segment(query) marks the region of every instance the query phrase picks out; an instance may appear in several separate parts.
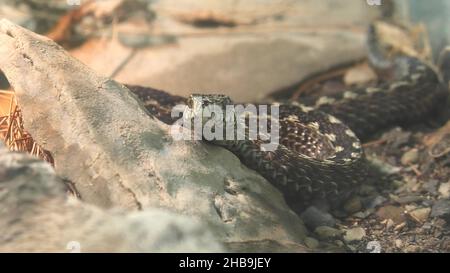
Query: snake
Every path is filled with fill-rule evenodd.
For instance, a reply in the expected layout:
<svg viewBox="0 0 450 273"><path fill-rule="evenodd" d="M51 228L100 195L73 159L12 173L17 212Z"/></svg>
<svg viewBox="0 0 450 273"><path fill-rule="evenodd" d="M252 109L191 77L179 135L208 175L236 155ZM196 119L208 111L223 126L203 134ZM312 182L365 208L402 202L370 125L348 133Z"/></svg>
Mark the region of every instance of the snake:
<svg viewBox="0 0 450 273"><path fill-rule="evenodd" d="M270 151L262 148L263 141L257 139L223 140L209 140L210 143L224 147L233 153L248 167L258 172L282 192L287 199L299 200L306 205L317 198L340 200L345 196L351 195L355 189L370 177L369 164L361 144L376 133L393 126L415 123L422 121L436 112L446 100L448 93L438 73L429 65L415 57L401 55L392 60L382 57L373 26L370 26L368 35L369 59L375 67L392 67L396 75L394 80L373 86L349 89L332 96L306 96L294 101L270 102L278 106L279 144L276 149ZM192 110L193 115L202 116L206 106L215 105L223 109L228 105L235 105L228 96L221 94L193 94L188 98L172 95L158 89L131 85L125 86L138 97L152 116L168 124L174 124L175 120L171 115L171 109L177 105L184 104Z"/></svg>

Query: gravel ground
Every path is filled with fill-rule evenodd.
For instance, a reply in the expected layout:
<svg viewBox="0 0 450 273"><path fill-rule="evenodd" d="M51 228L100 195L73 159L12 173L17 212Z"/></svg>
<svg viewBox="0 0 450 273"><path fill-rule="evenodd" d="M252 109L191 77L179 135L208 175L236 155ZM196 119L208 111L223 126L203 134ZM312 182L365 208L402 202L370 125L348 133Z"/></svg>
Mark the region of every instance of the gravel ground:
<svg viewBox="0 0 450 273"><path fill-rule="evenodd" d="M450 252L450 122L445 126L445 121L450 120L448 113L443 113L426 121L407 128L396 127L380 133L364 145L366 156L382 174L369 178L367 184L361 186L356 196L346 201L342 209L334 210L320 203L299 212L311 233L306 242L307 246L318 251L359 252ZM321 80L312 85L308 83L308 90L318 94L328 94L350 88L346 83L350 77L362 82L374 82L376 75L363 64L357 64L338 76L333 76L326 80ZM301 86L291 91L302 92Z"/></svg>

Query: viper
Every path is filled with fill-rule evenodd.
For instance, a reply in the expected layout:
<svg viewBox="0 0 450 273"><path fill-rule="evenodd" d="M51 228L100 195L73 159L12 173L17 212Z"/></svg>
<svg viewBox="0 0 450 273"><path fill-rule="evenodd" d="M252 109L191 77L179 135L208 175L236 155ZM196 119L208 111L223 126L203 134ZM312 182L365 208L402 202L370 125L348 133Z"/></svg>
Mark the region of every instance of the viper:
<svg viewBox="0 0 450 273"><path fill-rule="evenodd" d="M446 100L448 92L439 76L433 68L416 58L403 55L387 60L380 51L380 47L375 34L375 29L371 25L368 37L369 59L374 66L392 68L396 75L393 81L375 86L345 90L337 95L329 96L302 97L300 101L285 101L277 102L279 113L277 119L279 126L279 145L273 150L262 149L262 139L209 140L211 143L225 147L239 157L244 164L258 172L285 194L288 199L298 199L306 203L315 198L326 198L331 200L350 195L353 190L367 180L369 164L365 157L361 142L376 133L392 126L408 124L421 121L429 117L439 109ZM193 94L188 98L171 95L163 91L143 87L127 86L142 102L151 115L168 124L172 124L176 121L171 115L172 108L179 104L187 104L191 117L204 117L204 111L207 106L215 105L224 110L227 105L233 104L229 97L220 94L214 95Z"/></svg>

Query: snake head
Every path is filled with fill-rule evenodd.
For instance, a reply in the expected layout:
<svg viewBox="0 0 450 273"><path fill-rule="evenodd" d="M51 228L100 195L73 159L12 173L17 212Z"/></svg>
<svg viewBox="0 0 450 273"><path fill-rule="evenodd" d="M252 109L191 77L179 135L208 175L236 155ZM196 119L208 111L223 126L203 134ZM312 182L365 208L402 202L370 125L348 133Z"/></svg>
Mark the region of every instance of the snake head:
<svg viewBox="0 0 450 273"><path fill-rule="evenodd" d="M232 101L228 96L219 94L203 95L197 94L193 94L189 96L187 101L187 105L189 109L188 117L192 118L197 117L202 117L203 123L208 120L212 118L211 113L215 113L220 110L223 114L225 112L227 105L232 105Z"/></svg>
<svg viewBox="0 0 450 273"><path fill-rule="evenodd" d="M225 109L226 105L231 105L232 103L231 99L228 96L220 94L202 95L204 94L193 94L191 95L190 95L187 101L188 106L193 110L198 109L203 109L211 105L216 105L224 109Z"/></svg>

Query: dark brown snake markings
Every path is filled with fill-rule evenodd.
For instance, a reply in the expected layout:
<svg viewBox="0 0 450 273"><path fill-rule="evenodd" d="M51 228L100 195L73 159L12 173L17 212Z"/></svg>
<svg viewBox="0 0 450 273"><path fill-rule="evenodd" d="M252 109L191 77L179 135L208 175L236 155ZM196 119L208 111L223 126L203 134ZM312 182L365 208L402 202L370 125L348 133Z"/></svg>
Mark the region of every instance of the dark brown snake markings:
<svg viewBox="0 0 450 273"><path fill-rule="evenodd" d="M280 144L275 152L261 151L258 141L232 141L216 143L227 148L239 157L244 164L260 173L275 185L288 197L299 198L306 202L312 198L321 197L332 198L349 191L367 179L367 165L359 139L365 139L376 132L394 125L400 125L419 121L431 115L447 96L447 91L441 86L437 76L431 69L414 59L408 59L409 71L408 75L392 83L369 88L344 91L339 96L305 100L303 104L296 103L280 105ZM150 113L167 124L174 123L170 116L170 111L173 106L187 103L185 98L170 95L162 91L135 86L126 86L141 99Z"/></svg>
<svg viewBox="0 0 450 273"><path fill-rule="evenodd" d="M260 150L260 141L245 140L241 141L211 141L217 145L223 146L238 156L245 165L257 171L284 193L287 199L294 199L306 203L315 198L326 198L330 200L344 198L368 178L368 165L359 140L365 140L377 132L395 125L403 125L420 121L432 115L445 103L448 93L433 70L415 58L400 56L392 64L400 74L394 82L382 84L376 87L361 88L344 91L332 97L309 97L301 98L301 102L288 102L279 104L280 143L275 151L268 152ZM168 124L172 124L176 121L171 118L171 110L175 105L188 103L186 98L171 95L163 91L136 86L127 86L144 104L150 114ZM190 97L188 102L196 101L202 105L211 104L222 105L224 96L203 95ZM376 67L379 50L373 28L369 28L369 58Z"/></svg>

